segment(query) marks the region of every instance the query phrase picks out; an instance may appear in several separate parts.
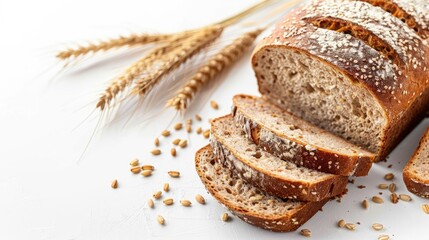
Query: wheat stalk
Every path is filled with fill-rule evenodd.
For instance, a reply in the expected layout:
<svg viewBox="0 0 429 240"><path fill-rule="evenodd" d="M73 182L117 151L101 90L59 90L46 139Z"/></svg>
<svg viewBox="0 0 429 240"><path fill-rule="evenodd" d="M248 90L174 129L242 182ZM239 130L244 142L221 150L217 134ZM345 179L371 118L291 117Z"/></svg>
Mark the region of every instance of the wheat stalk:
<svg viewBox="0 0 429 240"><path fill-rule="evenodd" d="M172 107L178 110L186 110L194 97L202 87L210 81L214 79L225 69L233 64L238 59L242 56L246 49L250 47L259 34L264 30L262 29L258 29L253 31L245 33L236 39L229 45L222 49L205 64L201 66L197 72L189 79L177 93L176 96L167 101L166 107Z"/></svg>
<svg viewBox="0 0 429 240"><path fill-rule="evenodd" d="M179 42L179 47L168 53L160 59L158 61L154 61L150 70L143 76L138 80L137 80L132 92L141 96L147 94L159 81L163 77L170 72L178 67L185 62L190 58L201 51L202 49L215 40L221 35L223 28L217 25L206 27L198 31L193 35Z"/></svg>
<svg viewBox="0 0 429 240"><path fill-rule="evenodd" d="M97 102L96 107L104 110L105 108L113 99L136 79L142 75L152 65L165 54L178 46L180 42L189 37L191 32L192 31L184 31L186 32L177 33L176 36L171 37L165 44L158 47L153 50L146 55L135 62L129 67L120 75L112 81L110 85L106 88L104 92Z"/></svg>
<svg viewBox="0 0 429 240"><path fill-rule="evenodd" d="M149 34L143 33L145 34L132 34L128 36L120 36L119 38L115 38L103 41L96 43L90 43L86 46L80 45L75 48L70 48L66 50L60 52L55 56L61 60L66 60L72 58L76 58L91 53L95 53L101 51L105 51L126 46L130 47L131 46L140 45L162 41L167 40L173 36L170 34Z"/></svg>

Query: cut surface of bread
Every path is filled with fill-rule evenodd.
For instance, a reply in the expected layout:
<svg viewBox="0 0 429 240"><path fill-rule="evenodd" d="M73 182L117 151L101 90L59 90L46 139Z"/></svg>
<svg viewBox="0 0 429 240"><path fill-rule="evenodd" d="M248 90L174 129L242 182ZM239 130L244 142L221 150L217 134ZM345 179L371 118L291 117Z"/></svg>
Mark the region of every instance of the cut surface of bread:
<svg viewBox="0 0 429 240"><path fill-rule="evenodd" d="M347 177L325 173L299 166L292 162L282 160L265 151L248 139L240 129L235 126L233 119L230 115L211 120L211 143L215 153L223 165L234 171L244 180L256 186L272 195L284 198L291 198L306 201L318 201L335 196L344 192L348 179Z"/></svg>
<svg viewBox="0 0 429 240"><path fill-rule="evenodd" d="M215 156L211 147L208 145L197 151L195 158L195 164L198 175L208 191L213 197L237 216L244 221L255 226L268 230L282 232L293 231L297 229L322 208L328 200L324 200L319 202L303 202L291 200L284 200L267 194L245 182L229 169L224 167L215 160Z"/></svg>
<svg viewBox="0 0 429 240"><path fill-rule="evenodd" d="M420 142L418 147L413 155L410 160L405 167L403 171L403 178L408 190L413 193L417 195L425 198L429 198L429 127L425 133Z"/></svg>
<svg viewBox="0 0 429 240"><path fill-rule="evenodd" d="M243 130L247 137L267 151L275 156L287 161L292 161L298 165L323 172L346 176L364 176L368 174L375 156L375 155L356 146L289 113L261 98L245 95L236 95L233 99L233 115L236 125Z"/></svg>

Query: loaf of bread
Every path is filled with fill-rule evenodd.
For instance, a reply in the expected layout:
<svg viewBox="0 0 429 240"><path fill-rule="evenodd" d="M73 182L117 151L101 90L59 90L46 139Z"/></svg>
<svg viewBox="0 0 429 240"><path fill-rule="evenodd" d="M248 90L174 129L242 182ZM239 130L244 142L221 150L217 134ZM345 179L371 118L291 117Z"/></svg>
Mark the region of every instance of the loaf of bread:
<svg viewBox="0 0 429 240"><path fill-rule="evenodd" d="M317 202L305 202L290 200L286 200L271 196L261 191L252 185L245 182L233 172L229 169L224 167L217 161L212 149L208 144L197 152L195 158L195 164L196 170L201 180L210 194L218 201L245 222L269 230L283 232L292 231L297 229L322 208L328 199Z"/></svg>
<svg viewBox="0 0 429 240"><path fill-rule="evenodd" d="M429 198L429 127L425 133L420 142L415 152L405 167L403 171L403 179L408 190L413 193L417 195L425 198Z"/></svg>
<svg viewBox="0 0 429 240"><path fill-rule="evenodd" d="M336 136L282 110L276 106L261 98L244 95L236 95L233 99L233 104L232 113L236 125L244 131L247 137L268 152L275 156L287 161L292 161L298 165L323 172L346 176L366 176L372 165L375 155L356 146Z"/></svg>
<svg viewBox="0 0 429 240"><path fill-rule="evenodd" d="M236 173L240 178L249 183L272 195L284 198L298 199L304 201L318 201L338 195L344 192L348 181L348 177L325 173L299 166L292 162L282 160L265 151L249 140L240 129L235 126L231 114L211 121L211 145L218 159L223 165Z"/></svg>
<svg viewBox="0 0 429 240"><path fill-rule="evenodd" d="M361 1L343 0L318 0L289 14L276 26L271 34L259 43L252 56L252 63L258 82L260 92L266 99L297 116L306 120L376 154L378 159L384 158L423 116L429 105L429 52L427 44L429 17L429 5L427 0L365 0Z"/></svg>

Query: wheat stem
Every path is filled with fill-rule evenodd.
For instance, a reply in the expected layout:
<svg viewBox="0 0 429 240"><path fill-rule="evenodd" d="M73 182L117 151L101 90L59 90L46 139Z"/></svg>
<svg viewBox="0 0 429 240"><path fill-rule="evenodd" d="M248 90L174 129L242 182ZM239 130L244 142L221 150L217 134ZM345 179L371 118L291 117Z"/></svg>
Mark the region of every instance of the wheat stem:
<svg viewBox="0 0 429 240"><path fill-rule="evenodd" d="M153 61L151 68L147 73L138 80L137 80L132 92L141 96L147 94L159 81L163 77L170 72L178 67L205 47L220 36L223 30L223 28L216 25L204 28L197 32L193 35L179 42L179 46L175 49L167 54L157 61Z"/></svg>
<svg viewBox="0 0 429 240"><path fill-rule="evenodd" d="M197 72L187 81L174 97L167 101L166 106L175 108L177 110L186 110L194 97L202 87L210 81L214 79L225 69L233 64L238 59L242 56L246 49L250 47L259 34L264 30L262 29L258 29L253 31L245 33L236 39L229 45L222 49L205 64L201 66Z"/></svg>
<svg viewBox="0 0 429 240"><path fill-rule="evenodd" d="M253 13L266 6L276 1L280 1L278 0L264 0L242 11L237 14L223 20L217 23L217 25L219 25L225 27L229 26L237 22L242 19L248 15Z"/></svg>
<svg viewBox="0 0 429 240"><path fill-rule="evenodd" d="M172 35L168 34L132 34L128 36L121 36L118 38L110 39L105 41L101 41L97 43L90 43L86 46L81 45L76 48L70 48L66 50L60 52L55 56L60 59L65 60L71 58L76 58L91 53L95 53L101 51L105 51L110 50L114 48L117 48L126 46L130 47L131 46L140 45L162 41L172 37Z"/></svg>

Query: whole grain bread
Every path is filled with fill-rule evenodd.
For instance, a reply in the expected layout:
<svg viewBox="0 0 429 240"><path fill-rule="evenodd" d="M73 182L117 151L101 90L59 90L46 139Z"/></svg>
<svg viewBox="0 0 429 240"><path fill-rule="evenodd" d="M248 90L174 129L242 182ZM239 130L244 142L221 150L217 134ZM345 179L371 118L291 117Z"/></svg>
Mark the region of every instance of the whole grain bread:
<svg viewBox="0 0 429 240"><path fill-rule="evenodd" d="M299 166L292 162L282 160L265 151L248 139L240 129L235 126L231 114L211 121L211 145L220 162L226 167L237 173L242 179L251 184L272 195L284 198L298 199L304 201L318 201L338 195L344 192L348 181L348 177L325 173Z"/></svg>
<svg viewBox="0 0 429 240"><path fill-rule="evenodd" d="M416 20L423 31L419 31L404 23L402 19L370 1L334 0L317 0L287 15L275 28L271 34L259 43L252 56L252 64L258 80L259 90L268 100L293 114L346 139L357 145L377 154L377 159L384 158L422 117L429 103L429 51L424 38L429 16L429 8L426 0L395 0L393 1Z"/></svg>
<svg viewBox="0 0 429 240"><path fill-rule="evenodd" d="M413 193L417 195L425 198L429 198L429 127L425 133L420 142L418 147L413 155L405 167L403 171L403 179L408 190Z"/></svg>
<svg viewBox="0 0 429 240"><path fill-rule="evenodd" d="M267 194L245 182L229 169L224 167L215 160L215 156L213 151L209 145L208 145L197 151L195 158L195 167L200 178L209 193L221 204L228 208L231 212L244 221L255 226L268 230L282 232L294 231L311 218L328 200L316 202L303 202L291 200L284 200Z"/></svg>
<svg viewBox="0 0 429 240"><path fill-rule="evenodd" d="M323 172L346 176L364 176L368 174L375 156L375 155L354 145L291 114L268 102L261 98L245 95L236 95L233 99L232 115L237 126L243 130L248 138L260 146L266 151L281 159L294 162L298 165Z"/></svg>

